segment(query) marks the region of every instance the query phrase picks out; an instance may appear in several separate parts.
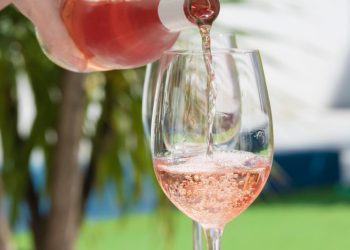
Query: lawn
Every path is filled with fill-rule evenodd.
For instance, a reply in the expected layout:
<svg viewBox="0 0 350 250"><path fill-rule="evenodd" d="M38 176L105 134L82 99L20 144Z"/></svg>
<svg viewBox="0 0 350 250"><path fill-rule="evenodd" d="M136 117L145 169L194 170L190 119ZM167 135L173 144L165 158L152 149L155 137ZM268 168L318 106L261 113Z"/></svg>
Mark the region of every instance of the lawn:
<svg viewBox="0 0 350 250"><path fill-rule="evenodd" d="M238 218L226 226L222 241L222 250L232 249L251 250L261 249L278 250L350 250L350 203L348 198L336 194L332 189L322 189L317 191L298 193L284 197L263 199L256 203ZM176 211L170 216L163 216L157 213L151 214L131 215L117 219L102 221L88 221L84 223L77 246L77 250L112 250L116 249L131 250L158 250L169 249L178 250L191 249L191 221ZM20 250L30 250L27 234L16 235L16 241ZM173 237L165 237L165 227L160 223L166 219L173 224L170 233Z"/></svg>

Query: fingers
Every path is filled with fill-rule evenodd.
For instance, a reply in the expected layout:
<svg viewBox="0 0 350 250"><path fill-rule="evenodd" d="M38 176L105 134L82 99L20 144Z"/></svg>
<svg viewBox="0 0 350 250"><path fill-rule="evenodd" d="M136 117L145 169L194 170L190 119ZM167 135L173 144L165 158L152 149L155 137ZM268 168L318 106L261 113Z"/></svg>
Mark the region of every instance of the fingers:
<svg viewBox="0 0 350 250"><path fill-rule="evenodd" d="M11 3L13 1L9 0L0 0L0 10L1 10Z"/></svg>
<svg viewBox="0 0 350 250"><path fill-rule="evenodd" d="M83 72L87 70L87 61L83 54L78 49L69 35L63 23L60 15L61 5L61 0L12 0L17 9L29 19L35 25L39 40L45 54L54 62L60 66L69 70ZM1 1L9 1L7 0L0 0Z"/></svg>

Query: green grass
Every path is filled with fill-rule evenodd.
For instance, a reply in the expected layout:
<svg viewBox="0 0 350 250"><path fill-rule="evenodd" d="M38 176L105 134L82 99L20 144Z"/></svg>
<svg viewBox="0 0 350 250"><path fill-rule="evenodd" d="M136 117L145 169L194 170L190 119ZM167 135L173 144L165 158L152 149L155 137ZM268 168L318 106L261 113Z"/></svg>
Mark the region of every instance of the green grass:
<svg viewBox="0 0 350 250"><path fill-rule="evenodd" d="M235 220L226 226L222 241L222 250L236 249L249 250L263 249L276 250L346 250L350 249L350 204L348 198L338 195L332 190L326 189L315 191L295 194L280 198L271 198L259 201ZM191 249L191 221L177 211L170 216L163 216L162 221L168 221L172 223L172 238L165 237L164 227L161 223L160 214L142 215L132 215L118 219L98 222L88 221L83 225L77 245L77 250L114 250L118 249L137 250L159 250L167 249L166 245L173 247L168 249L177 250ZM28 235L16 235L16 241L20 250L29 250L29 245Z"/></svg>

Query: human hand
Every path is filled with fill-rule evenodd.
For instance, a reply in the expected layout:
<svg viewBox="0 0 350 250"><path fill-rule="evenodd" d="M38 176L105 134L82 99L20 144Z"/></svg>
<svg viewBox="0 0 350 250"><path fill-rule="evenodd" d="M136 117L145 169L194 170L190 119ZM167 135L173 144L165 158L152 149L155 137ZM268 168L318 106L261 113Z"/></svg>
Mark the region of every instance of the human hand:
<svg viewBox="0 0 350 250"><path fill-rule="evenodd" d="M12 0L13 5L35 25L39 41L46 55L55 63L62 67L73 71L84 72L89 71L87 65L87 60L78 48L70 37L65 27L60 15L60 12L63 2L62 0ZM10 3L11 0L0 0L0 9Z"/></svg>
<svg viewBox="0 0 350 250"><path fill-rule="evenodd" d="M11 3L11 0L0 0L0 10L1 10L5 7Z"/></svg>

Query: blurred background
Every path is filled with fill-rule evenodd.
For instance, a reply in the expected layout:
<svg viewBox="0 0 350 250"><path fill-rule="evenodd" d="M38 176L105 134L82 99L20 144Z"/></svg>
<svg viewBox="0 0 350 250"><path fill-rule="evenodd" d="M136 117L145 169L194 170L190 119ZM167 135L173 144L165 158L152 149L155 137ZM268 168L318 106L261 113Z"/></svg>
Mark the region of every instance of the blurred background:
<svg viewBox="0 0 350 250"><path fill-rule="evenodd" d="M43 249L50 244L56 244L56 249L69 250L61 247L60 234L69 234L68 240L79 250L130 249L191 249L191 221L171 206L159 189L153 175L148 144L144 137L141 119L142 86L145 68L83 75L66 71L54 65L43 54L36 39L32 25L11 6L0 12L0 225L0 250L16 249L20 250ZM247 211L227 226L223 238L223 249L291 249L350 250L350 123L350 2L346 0L242 0L238 1L222 1L221 12L213 30L220 32L235 32L239 48L255 48L261 51L273 114L275 139L275 161L270 179L262 195Z"/></svg>

